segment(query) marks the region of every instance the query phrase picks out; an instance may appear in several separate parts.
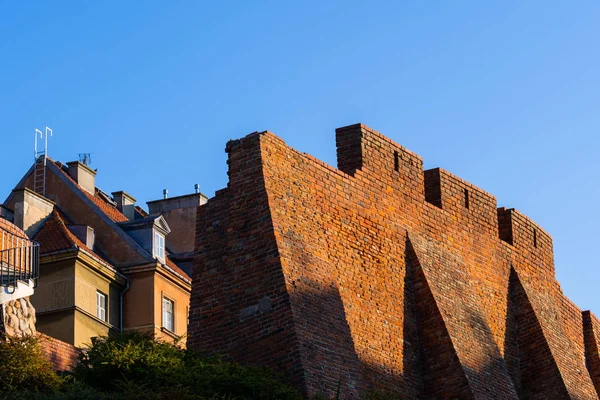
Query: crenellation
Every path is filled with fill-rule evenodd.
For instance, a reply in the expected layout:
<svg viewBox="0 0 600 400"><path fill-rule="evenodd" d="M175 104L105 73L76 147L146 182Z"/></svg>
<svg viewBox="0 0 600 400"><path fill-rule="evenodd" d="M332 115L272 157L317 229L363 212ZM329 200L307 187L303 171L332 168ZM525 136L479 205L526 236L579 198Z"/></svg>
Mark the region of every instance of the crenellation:
<svg viewBox="0 0 600 400"><path fill-rule="evenodd" d="M513 243L512 213L513 209L508 209L504 207L497 208L497 213L499 233L499 238L512 246Z"/></svg>
<svg viewBox="0 0 600 400"><path fill-rule="evenodd" d="M508 243L532 253L547 254L553 252L553 245L551 236L538 225L525 215L514 209L498 208L498 221L500 238Z"/></svg>
<svg viewBox="0 0 600 400"><path fill-rule="evenodd" d="M442 205L441 181L440 170L438 167L433 169L425 170L424 173L425 200L431 204L439 208L443 208Z"/></svg>
<svg viewBox="0 0 600 400"><path fill-rule="evenodd" d="M498 222L496 202L495 197L475 186L440 168L437 168L424 171L425 187L425 200L430 203L443 210L454 218L459 224L463 224L467 229L470 227L493 236L497 236L498 230Z"/></svg>
<svg viewBox="0 0 600 400"><path fill-rule="evenodd" d="M388 398L437 398L510 399L535 398L552 393L558 398L598 399L584 360L592 350L592 324L581 320L579 309L565 298L553 272L552 238L529 218L513 209L497 208L496 197L440 168L424 171L421 158L361 123L336 129L338 169L286 145L280 138L268 132L256 133L228 144L230 179L229 186L198 211L195 270L188 347L220 352L236 360L275 367L290 377L308 398L316 394L334 396L339 385L347 398L360 398L360 394L375 389L388 393Z"/></svg>
<svg viewBox="0 0 600 400"><path fill-rule="evenodd" d="M358 170L362 171L362 176L373 181L377 180L383 183L392 183L400 185L401 189L413 196L424 197L423 164L422 158L387 138L378 132L362 124L356 124L336 129L336 137L338 168L349 175L354 176Z"/></svg>

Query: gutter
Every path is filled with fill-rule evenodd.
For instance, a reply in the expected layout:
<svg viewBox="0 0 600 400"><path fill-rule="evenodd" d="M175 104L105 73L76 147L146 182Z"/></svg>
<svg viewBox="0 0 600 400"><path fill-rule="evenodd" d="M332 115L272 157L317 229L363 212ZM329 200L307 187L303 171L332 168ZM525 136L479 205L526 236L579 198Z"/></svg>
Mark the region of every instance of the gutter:
<svg viewBox="0 0 600 400"><path fill-rule="evenodd" d="M120 297L120 329L121 335L124 331L123 322L123 301L125 292L129 290L130 286L130 279L127 275L126 281L126 285L123 291L121 292Z"/></svg>

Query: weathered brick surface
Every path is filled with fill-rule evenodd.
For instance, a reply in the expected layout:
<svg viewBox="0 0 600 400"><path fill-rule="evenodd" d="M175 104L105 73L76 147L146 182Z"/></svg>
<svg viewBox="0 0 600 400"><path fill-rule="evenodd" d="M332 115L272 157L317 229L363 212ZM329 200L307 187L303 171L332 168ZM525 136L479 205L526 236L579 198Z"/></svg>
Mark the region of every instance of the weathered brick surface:
<svg viewBox="0 0 600 400"><path fill-rule="evenodd" d="M600 394L600 320L593 314L589 311L585 311L583 315L584 332L587 364L591 377L597 392Z"/></svg>
<svg viewBox="0 0 600 400"><path fill-rule="evenodd" d="M76 365L80 353L79 349L72 345L46 335L38 333L42 349L57 371L69 371Z"/></svg>
<svg viewBox="0 0 600 400"><path fill-rule="evenodd" d="M552 239L539 226L517 211L497 207L495 197L441 169L423 171L421 158L360 123L336 130L339 170L287 146L281 139L268 132L256 133L228 143L229 185L198 210L196 249L188 347L224 353L236 360L267 365L286 373L308 397L317 392L333 396L339 383L346 398L358 398L367 391L384 391L394 398L529 399L553 398L598 399L594 385L600 372L597 344L600 332L597 320L587 317L563 295L554 273Z"/></svg>

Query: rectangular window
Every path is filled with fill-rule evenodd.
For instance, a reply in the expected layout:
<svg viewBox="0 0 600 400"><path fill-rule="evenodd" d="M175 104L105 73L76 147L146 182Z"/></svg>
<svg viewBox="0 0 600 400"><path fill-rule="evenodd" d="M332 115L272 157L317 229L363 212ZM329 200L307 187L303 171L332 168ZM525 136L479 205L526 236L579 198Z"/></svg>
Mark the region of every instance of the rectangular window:
<svg viewBox="0 0 600 400"><path fill-rule="evenodd" d="M162 261L164 261L165 255L164 236L157 232L155 232L154 239L154 247L155 257L161 260Z"/></svg>
<svg viewBox="0 0 600 400"><path fill-rule="evenodd" d="M163 327L172 332L174 332L174 302L164 297L163 298Z"/></svg>
<svg viewBox="0 0 600 400"><path fill-rule="evenodd" d="M107 300L106 295L102 293L99 291L97 291L96 296L96 316L103 321L107 321L106 314L107 304Z"/></svg>

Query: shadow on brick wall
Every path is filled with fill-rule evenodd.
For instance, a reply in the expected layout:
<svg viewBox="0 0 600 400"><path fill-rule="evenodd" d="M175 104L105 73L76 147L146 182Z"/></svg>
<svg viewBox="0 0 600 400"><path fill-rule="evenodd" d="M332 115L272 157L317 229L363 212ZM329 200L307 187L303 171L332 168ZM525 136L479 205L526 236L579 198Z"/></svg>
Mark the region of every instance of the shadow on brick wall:
<svg viewBox="0 0 600 400"><path fill-rule="evenodd" d="M571 399L569 395L545 337L537 316L515 270L512 267L509 281L507 323L505 342L505 358L514 383L522 398L535 399L551 398L556 399Z"/></svg>
<svg viewBox="0 0 600 400"><path fill-rule="evenodd" d="M402 351L400 363L390 362L386 365L370 361L379 358L389 359L388 349L379 347L376 337L371 345L368 341L369 334L359 331L360 323L356 324L354 334L347 313L354 319L367 317L363 313L376 312L375 309L362 308L356 303L345 304L340 293L335 275L338 271L326 271L324 267L336 264L330 260L326 264L315 257L303 244L311 241L289 229L284 236L285 259L294 261L292 266L301 266L302 271L286 271L293 289L290 295L303 364L305 392L309 397L317 393L327 397L336 397L338 387L343 399L365 398L370 393L382 393L388 398L420 398L423 390L422 367L422 356L418 338L413 279L411 273L404 276L404 293L397 297L403 303L403 338L392 338L401 342ZM357 351L355 340L367 340L361 343L362 353Z"/></svg>
<svg viewBox="0 0 600 400"><path fill-rule="evenodd" d="M311 281L303 283L312 285L311 289L296 293L292 296L297 308L294 312L298 321L307 321L296 328L301 338L301 352L304 364L305 380L309 397L317 393L329 398L335 398L339 387L342 399L352 399L365 398L374 393L385 394L386 398L420 398L422 389L420 355L416 333L413 324L406 324L404 344L403 371L393 370L386 366L366 361L357 354L351 330L339 291L335 285L323 286ZM408 314L414 315L414 307L407 301ZM364 358L371 358L378 355L374 349L373 353L364 354Z"/></svg>

